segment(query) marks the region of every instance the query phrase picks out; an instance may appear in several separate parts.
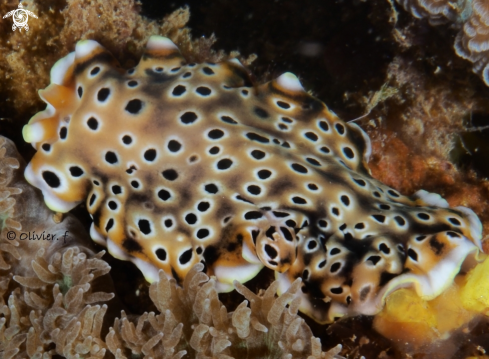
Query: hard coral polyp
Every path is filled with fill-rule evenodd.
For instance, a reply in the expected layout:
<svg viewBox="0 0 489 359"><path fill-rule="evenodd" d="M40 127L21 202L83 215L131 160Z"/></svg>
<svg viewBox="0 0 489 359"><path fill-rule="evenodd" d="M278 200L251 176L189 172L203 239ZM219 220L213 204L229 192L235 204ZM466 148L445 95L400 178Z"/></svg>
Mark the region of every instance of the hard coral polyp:
<svg viewBox="0 0 489 359"><path fill-rule="evenodd" d="M114 256L134 262L150 282L158 279L158 268L181 282L194 263L205 262L207 274L215 275L218 291L231 291L233 280L243 282L253 278L264 265L276 271L282 293L299 277L303 278L300 309L319 322L327 322L346 314L375 314L380 310L387 295L399 287L413 287L423 298L434 298L448 287L464 262L479 251L482 226L473 212L461 207L450 209L440 196L421 191L412 197L405 197L371 177L367 165L370 149L369 138L357 125L343 122L320 101L305 92L296 76L288 73L269 83L252 87L246 71L236 59L220 63L186 64L177 47L167 38L151 37L139 65L127 71L122 70L112 56L95 41L79 41L75 52L60 60L51 71L51 85L40 94L48 104L47 109L33 117L24 130L24 136L38 151L26 170L27 181L41 189L49 208L65 213L84 200L93 219L91 235L96 242L106 245Z"/></svg>

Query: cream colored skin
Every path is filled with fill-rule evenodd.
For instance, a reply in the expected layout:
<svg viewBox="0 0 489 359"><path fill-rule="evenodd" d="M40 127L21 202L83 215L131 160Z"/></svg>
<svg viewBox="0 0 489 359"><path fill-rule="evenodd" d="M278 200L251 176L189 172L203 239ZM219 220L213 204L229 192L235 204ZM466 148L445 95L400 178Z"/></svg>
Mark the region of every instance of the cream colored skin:
<svg viewBox="0 0 489 359"><path fill-rule="evenodd" d="M421 295L436 296L450 283L469 253L475 253L480 245L480 222L470 210L434 207L444 203L438 196L422 192L411 198L403 196L372 178L367 167L370 144L364 132L357 125L344 123L319 100L307 94L296 77L288 73L269 83L251 88L245 69L235 60L214 64L186 64L174 44L166 38L152 37L139 65L128 71L122 70L108 52L93 40L77 43L76 51L58 62L51 72L51 85L39 94L49 104L46 110L37 114L24 129L24 136L38 151L26 170L27 181L42 189L47 205L54 210L66 212L84 200L94 220L90 235L118 258L134 261L150 282L157 279L158 268L180 281L195 263L204 261L208 273L217 276L219 291L231 291L233 280L248 281L265 266L277 271L283 292L298 276L303 278L302 311L322 323L338 315L359 313L372 314L380 310L384 296L400 286L415 286Z"/></svg>

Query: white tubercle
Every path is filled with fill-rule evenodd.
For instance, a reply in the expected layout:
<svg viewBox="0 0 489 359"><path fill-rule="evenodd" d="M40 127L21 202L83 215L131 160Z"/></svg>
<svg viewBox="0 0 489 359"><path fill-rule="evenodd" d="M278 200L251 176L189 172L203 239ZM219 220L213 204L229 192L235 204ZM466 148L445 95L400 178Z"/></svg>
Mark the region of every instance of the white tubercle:
<svg viewBox="0 0 489 359"><path fill-rule="evenodd" d="M82 40L84 41L80 41L76 44L75 51L75 57L76 59L83 58L92 53L95 49L99 48L103 50L105 49L97 42L93 40Z"/></svg>
<svg viewBox="0 0 489 359"><path fill-rule="evenodd" d="M234 58L232 59L230 59L229 62L231 62L242 67L244 67L244 65L238 60L240 59Z"/></svg>
<svg viewBox="0 0 489 359"><path fill-rule="evenodd" d="M24 126L22 131L23 135L23 137L25 141L33 144L39 142L43 139L45 134L44 132L44 128L42 124L38 122L34 122L36 123L26 125Z"/></svg>
<svg viewBox="0 0 489 359"><path fill-rule="evenodd" d="M151 36L148 41L147 44L146 48L149 50L159 50L174 49L178 50L178 48L169 38L161 36Z"/></svg>
<svg viewBox="0 0 489 359"><path fill-rule="evenodd" d="M292 91L305 91L299 80L296 75L293 74L293 73L287 72L277 78L276 80L279 85L285 89Z"/></svg>

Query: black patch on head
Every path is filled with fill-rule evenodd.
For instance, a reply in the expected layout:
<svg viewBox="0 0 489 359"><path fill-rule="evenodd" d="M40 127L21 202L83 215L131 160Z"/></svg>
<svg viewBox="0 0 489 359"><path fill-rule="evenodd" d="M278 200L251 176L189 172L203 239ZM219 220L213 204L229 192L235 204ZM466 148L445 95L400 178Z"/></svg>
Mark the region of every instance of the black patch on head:
<svg viewBox="0 0 489 359"><path fill-rule="evenodd" d="M122 245L126 251L131 252L141 252L143 249L141 245L135 240L130 238L126 238L123 242Z"/></svg>
<svg viewBox="0 0 489 359"><path fill-rule="evenodd" d="M172 92L172 95L176 96L180 96L184 93L186 92L186 87L182 85L179 85L175 87Z"/></svg>
<svg viewBox="0 0 489 359"><path fill-rule="evenodd" d="M193 250L191 249L189 249L187 250L181 254L179 258L179 262L181 265L185 265L187 263L191 260L193 254Z"/></svg>
<svg viewBox="0 0 489 359"><path fill-rule="evenodd" d="M198 117L197 116L194 112L185 112L184 114L180 116L180 119L182 123L186 124L190 124L196 121Z"/></svg>
<svg viewBox="0 0 489 359"><path fill-rule="evenodd" d="M114 152L110 151L107 151L105 155L105 159L107 163L114 164L118 162L118 160L117 156Z"/></svg>
<svg viewBox="0 0 489 359"><path fill-rule="evenodd" d="M292 169L299 173L305 174L309 172L308 171L307 168L302 165L297 163L293 163L291 166Z"/></svg>
<svg viewBox="0 0 489 359"><path fill-rule="evenodd" d="M429 242L431 248L434 252L437 255L441 255L443 251L444 245L445 247L444 243L440 242L436 239L436 236L432 236Z"/></svg>
<svg viewBox="0 0 489 359"><path fill-rule="evenodd" d="M219 258L220 256L219 252L216 247L212 246L207 246L204 251L203 256L205 261L208 266L212 266Z"/></svg>
<svg viewBox="0 0 489 359"><path fill-rule="evenodd" d="M167 169L162 172L162 176L166 179L170 181L173 181L177 179L178 178L178 174L176 170L172 169Z"/></svg>
<svg viewBox="0 0 489 359"><path fill-rule="evenodd" d="M246 135L246 136L248 139L263 143L269 143L270 141L269 139L265 137L252 132L248 132Z"/></svg>
<svg viewBox="0 0 489 359"><path fill-rule="evenodd" d="M76 166L73 166L68 169L73 177L79 177L83 175L84 173L84 172L80 167Z"/></svg>
<svg viewBox="0 0 489 359"><path fill-rule="evenodd" d="M218 192L218 188L217 185L213 184L208 184L204 186L205 191L212 194L216 194Z"/></svg>
<svg viewBox="0 0 489 359"><path fill-rule="evenodd" d="M127 104L125 108L126 111L132 114L137 114L141 111L143 104L141 100L137 99L131 99Z"/></svg>
<svg viewBox="0 0 489 359"><path fill-rule="evenodd" d="M110 93L110 89L108 88L103 88L98 91L97 96L98 101L103 102L109 97Z"/></svg>
<svg viewBox="0 0 489 359"><path fill-rule="evenodd" d="M157 154L155 149L150 149L144 152L144 156L145 160L149 161L151 162L155 160Z"/></svg>
<svg viewBox="0 0 489 359"><path fill-rule="evenodd" d="M237 124L238 122L231 118L232 117L226 116L222 116L220 117L222 121L230 124Z"/></svg>
<svg viewBox="0 0 489 359"><path fill-rule="evenodd" d="M155 253L159 260L164 261L165 261L167 257L167 253L164 249L160 248L156 250Z"/></svg>
<svg viewBox="0 0 489 359"><path fill-rule="evenodd" d="M204 96L209 96L211 93L212 92L210 88L202 86L198 87L197 86L196 92L201 95Z"/></svg>
<svg viewBox="0 0 489 359"><path fill-rule="evenodd" d="M244 218L247 220L253 220L258 219L264 216L263 215L261 212L257 211L250 211L245 213Z"/></svg>
<svg viewBox="0 0 489 359"><path fill-rule="evenodd" d="M42 171L42 176L45 182L52 188L56 188L60 186L61 182L58 176L54 173L50 171L44 171L43 173Z"/></svg>

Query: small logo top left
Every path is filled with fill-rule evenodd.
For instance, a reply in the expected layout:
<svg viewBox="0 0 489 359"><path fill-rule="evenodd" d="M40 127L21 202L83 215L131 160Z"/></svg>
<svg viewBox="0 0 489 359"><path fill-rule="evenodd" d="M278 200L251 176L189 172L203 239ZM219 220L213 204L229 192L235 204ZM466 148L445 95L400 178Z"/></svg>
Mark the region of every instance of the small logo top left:
<svg viewBox="0 0 489 359"><path fill-rule="evenodd" d="M24 9L23 5L19 2L18 8L9 12L4 16L3 17L4 19L8 17L12 16L13 20L13 24L12 29L14 32L18 27L20 32L23 27L26 31L28 31L29 27L27 23L29 14L35 18L38 18L34 13L28 10Z"/></svg>

